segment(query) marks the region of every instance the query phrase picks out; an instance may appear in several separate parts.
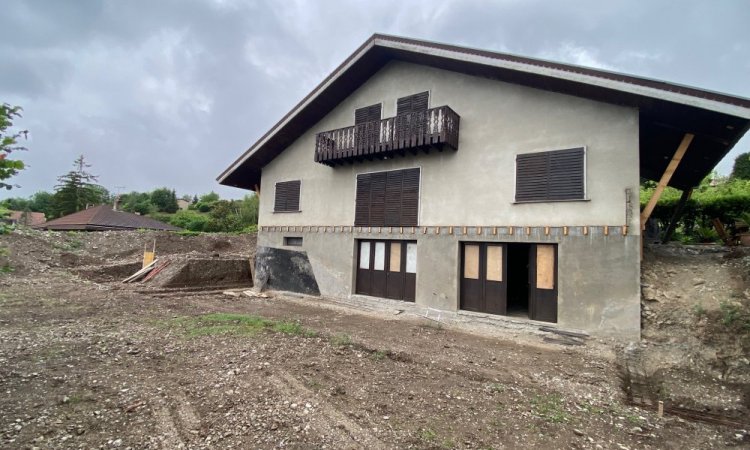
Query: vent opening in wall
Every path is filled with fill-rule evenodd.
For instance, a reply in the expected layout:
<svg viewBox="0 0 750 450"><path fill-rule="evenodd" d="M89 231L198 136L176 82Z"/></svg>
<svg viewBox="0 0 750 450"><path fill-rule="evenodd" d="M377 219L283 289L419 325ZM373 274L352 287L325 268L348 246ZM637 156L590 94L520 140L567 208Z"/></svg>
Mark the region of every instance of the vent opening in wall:
<svg viewBox="0 0 750 450"><path fill-rule="evenodd" d="M303 238L301 237L295 237L287 236L283 238L283 245L286 246L296 246L301 247L303 244Z"/></svg>

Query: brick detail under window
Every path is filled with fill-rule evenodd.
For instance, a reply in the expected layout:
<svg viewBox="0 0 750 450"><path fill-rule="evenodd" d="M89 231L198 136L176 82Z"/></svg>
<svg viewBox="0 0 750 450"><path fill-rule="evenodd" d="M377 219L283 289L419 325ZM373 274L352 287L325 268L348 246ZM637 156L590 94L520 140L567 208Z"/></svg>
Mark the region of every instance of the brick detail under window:
<svg viewBox="0 0 750 450"><path fill-rule="evenodd" d="M275 188L274 212L299 212L300 188L301 184L300 180L292 180L294 181L277 182Z"/></svg>
<svg viewBox="0 0 750 450"><path fill-rule="evenodd" d="M570 149L517 155L516 164L516 202L579 200L585 199L584 147Z"/></svg>
<svg viewBox="0 0 750 450"><path fill-rule="evenodd" d="M355 217L355 226L373 226L377 227L390 226L418 226L420 169L414 168L392 171L363 174L357 175L357 183Z"/></svg>

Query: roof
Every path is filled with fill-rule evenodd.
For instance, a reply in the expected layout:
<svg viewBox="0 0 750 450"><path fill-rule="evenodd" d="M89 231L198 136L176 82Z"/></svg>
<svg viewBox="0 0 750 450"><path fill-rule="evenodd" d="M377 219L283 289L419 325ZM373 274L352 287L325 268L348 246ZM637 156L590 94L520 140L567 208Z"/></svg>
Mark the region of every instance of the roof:
<svg viewBox="0 0 750 450"><path fill-rule="evenodd" d="M41 212L13 211L11 211L8 219L12 222L17 223L21 223L25 225L32 226L36 226L45 223L46 219L45 214Z"/></svg>
<svg viewBox="0 0 750 450"><path fill-rule="evenodd" d="M696 186L731 149L750 127L750 99L672 83L608 71L513 55L393 36L375 34L363 44L217 178L221 184L250 189L260 184L261 169L391 60L404 61L591 99L626 106L638 108L640 129L640 170L643 178L659 180L685 133L693 133L695 137L688 151L670 182L671 186L683 189Z"/></svg>
<svg viewBox="0 0 750 450"><path fill-rule="evenodd" d="M85 230L89 231L106 230L123 230L146 229L176 231L180 230L180 228L164 223L148 217L121 211L114 211L110 205L102 205L93 207L46 222L40 228L51 230Z"/></svg>

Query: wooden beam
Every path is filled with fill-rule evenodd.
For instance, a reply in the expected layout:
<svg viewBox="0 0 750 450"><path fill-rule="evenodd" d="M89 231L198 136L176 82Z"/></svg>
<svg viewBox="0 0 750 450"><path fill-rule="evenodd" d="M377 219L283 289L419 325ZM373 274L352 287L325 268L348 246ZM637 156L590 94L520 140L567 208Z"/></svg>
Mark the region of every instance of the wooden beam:
<svg viewBox="0 0 750 450"><path fill-rule="evenodd" d="M259 199L260 199L260 186L257 184L255 184L253 189Z"/></svg>
<svg viewBox="0 0 750 450"><path fill-rule="evenodd" d="M662 239L662 243L665 244L669 242L676 228L678 222L682 215L683 210L686 204L689 200L693 192L693 188L689 188L691 189L684 190L667 228L664 234Z"/></svg>
<svg viewBox="0 0 750 450"><path fill-rule="evenodd" d="M694 135L690 133L686 133L672 159L669 163L654 192L648 203L641 214L641 229L643 230L645 225L654 209L664 190L667 186L693 139Z"/></svg>

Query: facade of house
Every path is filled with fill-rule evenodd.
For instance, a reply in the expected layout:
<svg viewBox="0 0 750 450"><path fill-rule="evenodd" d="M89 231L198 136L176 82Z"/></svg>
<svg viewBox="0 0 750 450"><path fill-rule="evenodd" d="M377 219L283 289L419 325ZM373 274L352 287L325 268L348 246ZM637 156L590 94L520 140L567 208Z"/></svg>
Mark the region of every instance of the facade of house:
<svg viewBox="0 0 750 450"><path fill-rule="evenodd" d="M362 296L402 300L437 309L512 316L624 339L640 337L640 296L641 214L638 197L640 177L662 180L667 172L669 184L684 190L698 184L748 128L750 100L612 73L513 56L376 34L218 178L221 183L255 190L261 196L256 274L272 288L338 297Z"/></svg>

